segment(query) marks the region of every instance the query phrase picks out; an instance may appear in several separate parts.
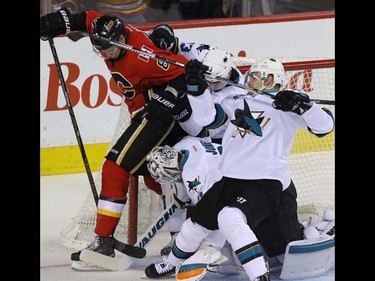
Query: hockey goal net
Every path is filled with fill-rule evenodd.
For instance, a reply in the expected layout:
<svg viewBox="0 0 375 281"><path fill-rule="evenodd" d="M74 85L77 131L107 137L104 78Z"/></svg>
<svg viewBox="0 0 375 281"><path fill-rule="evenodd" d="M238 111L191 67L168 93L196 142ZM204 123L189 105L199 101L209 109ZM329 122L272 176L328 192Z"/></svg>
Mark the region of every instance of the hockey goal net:
<svg viewBox="0 0 375 281"><path fill-rule="evenodd" d="M319 138L301 130L296 134L290 157L290 171L298 193L298 213L300 217L321 217L325 208L334 210L335 204L335 173L334 166L335 136L333 132L323 138ZM137 178L132 177L129 189L128 203L124 209L119 225L116 229L115 238L133 244L137 241L137 234L143 234L161 213L163 209L162 199L144 186L142 177ZM283 62L287 74L288 88L304 90L312 99L335 100L335 61L330 59L311 59L307 60L278 58ZM60 233L59 242L64 246L75 249L83 248L94 239L94 230L96 218L96 207L91 191L87 197L78 213L65 227ZM125 103L121 107L119 117L113 139L109 147L113 145L131 121ZM243 73L248 70L254 59L236 57L235 62ZM101 184L101 171L98 171L95 182L99 195ZM321 104L322 107L329 108L335 116L335 109L334 105Z"/></svg>

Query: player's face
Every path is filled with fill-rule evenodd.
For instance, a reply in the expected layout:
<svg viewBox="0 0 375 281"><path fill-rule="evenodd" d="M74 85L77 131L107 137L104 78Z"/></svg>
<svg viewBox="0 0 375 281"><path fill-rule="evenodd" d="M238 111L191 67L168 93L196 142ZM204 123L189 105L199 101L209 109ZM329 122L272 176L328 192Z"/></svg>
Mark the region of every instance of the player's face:
<svg viewBox="0 0 375 281"><path fill-rule="evenodd" d="M101 57L105 59L114 59L118 58L121 52L121 49L118 47L114 45L113 45L109 48L104 50L100 50L99 52ZM119 39L119 42L123 43L125 42L125 38L122 34Z"/></svg>
<svg viewBox="0 0 375 281"><path fill-rule="evenodd" d="M225 87L226 83L222 81L214 80L215 81L207 82L207 83L210 88L214 91L218 91Z"/></svg>
<svg viewBox="0 0 375 281"><path fill-rule="evenodd" d="M263 82L260 77L261 77L261 73L259 72L251 72L247 74L246 81L247 85L255 89L259 89L263 86Z"/></svg>
<svg viewBox="0 0 375 281"><path fill-rule="evenodd" d="M99 51L102 58L103 57L105 59L116 59L120 53L120 48L114 45L109 48L105 50L101 50Z"/></svg>

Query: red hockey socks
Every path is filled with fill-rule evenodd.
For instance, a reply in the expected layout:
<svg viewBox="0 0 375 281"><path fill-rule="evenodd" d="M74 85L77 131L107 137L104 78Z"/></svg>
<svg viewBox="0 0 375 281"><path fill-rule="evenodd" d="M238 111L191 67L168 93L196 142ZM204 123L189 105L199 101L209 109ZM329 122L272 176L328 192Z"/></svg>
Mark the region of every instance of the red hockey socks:
<svg viewBox="0 0 375 281"><path fill-rule="evenodd" d="M123 209L125 206L127 199L126 195L128 191L130 174L114 162L107 160L103 163L102 172L102 189L100 193L98 205L96 226L94 232L99 236L105 237L113 234L122 214Z"/></svg>

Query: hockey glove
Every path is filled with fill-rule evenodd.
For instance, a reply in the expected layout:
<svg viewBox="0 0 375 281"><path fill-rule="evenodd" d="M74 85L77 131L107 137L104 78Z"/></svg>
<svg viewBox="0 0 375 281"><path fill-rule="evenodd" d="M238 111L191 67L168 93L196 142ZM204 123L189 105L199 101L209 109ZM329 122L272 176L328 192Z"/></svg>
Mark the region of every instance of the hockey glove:
<svg viewBox="0 0 375 281"><path fill-rule="evenodd" d="M149 36L150 40L154 43L154 45L161 49L167 49L172 46L175 41L175 37L173 29L169 26L164 24L162 24L155 27L152 32Z"/></svg>
<svg viewBox="0 0 375 281"><path fill-rule="evenodd" d="M190 117L192 113L192 110L187 94L185 93L181 95L179 95L177 104L176 105L172 110L172 115L174 120L181 122L183 122L187 121Z"/></svg>
<svg viewBox="0 0 375 281"><path fill-rule="evenodd" d="M284 111L290 111L300 115L302 114L310 108L311 108L312 104L310 102L309 96L305 93L294 90L282 90L284 91L280 91L276 94L274 102L272 104L275 109L278 109Z"/></svg>
<svg viewBox="0 0 375 281"><path fill-rule="evenodd" d="M70 13L67 8L62 8L56 12L47 14L40 17L40 38L44 41L48 40L48 38L53 38L59 35L66 34L70 33L71 29L71 22Z"/></svg>
<svg viewBox="0 0 375 281"><path fill-rule="evenodd" d="M196 59L193 60L190 60L185 66L185 74L187 86L188 93L194 96L198 96L202 94L206 90L208 85L205 79L204 73L210 68L199 61Z"/></svg>
<svg viewBox="0 0 375 281"><path fill-rule="evenodd" d="M146 113L144 117L150 121L160 121L164 124L169 123L172 117L172 109L176 106L178 93L174 88L168 86L164 89L160 90L156 92L152 95L150 100L145 107Z"/></svg>

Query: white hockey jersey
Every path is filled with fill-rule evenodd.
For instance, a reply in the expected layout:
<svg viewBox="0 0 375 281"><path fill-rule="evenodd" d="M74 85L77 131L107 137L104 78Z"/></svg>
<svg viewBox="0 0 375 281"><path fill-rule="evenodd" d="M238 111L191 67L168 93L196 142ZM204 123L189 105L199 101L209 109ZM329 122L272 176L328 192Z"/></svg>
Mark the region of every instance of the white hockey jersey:
<svg viewBox="0 0 375 281"><path fill-rule="evenodd" d="M183 161L182 174L182 179L189 197L194 205L196 204L213 184L221 179L222 174L218 167L219 162L222 152L221 145L209 142L206 139L187 136L173 146L179 151L185 151L185 156Z"/></svg>
<svg viewBox="0 0 375 281"><path fill-rule="evenodd" d="M334 127L333 117L314 103L310 109L301 115L291 112L286 112L274 109L272 105L273 99L259 94L255 96L244 95L228 100L222 105L229 117L222 142L223 148L223 155L220 160L220 168L223 172L223 176L241 179L275 179L281 181L284 190L288 187L291 181L288 169L288 158L296 131L300 128L311 132L316 135L323 135L332 131Z"/></svg>

